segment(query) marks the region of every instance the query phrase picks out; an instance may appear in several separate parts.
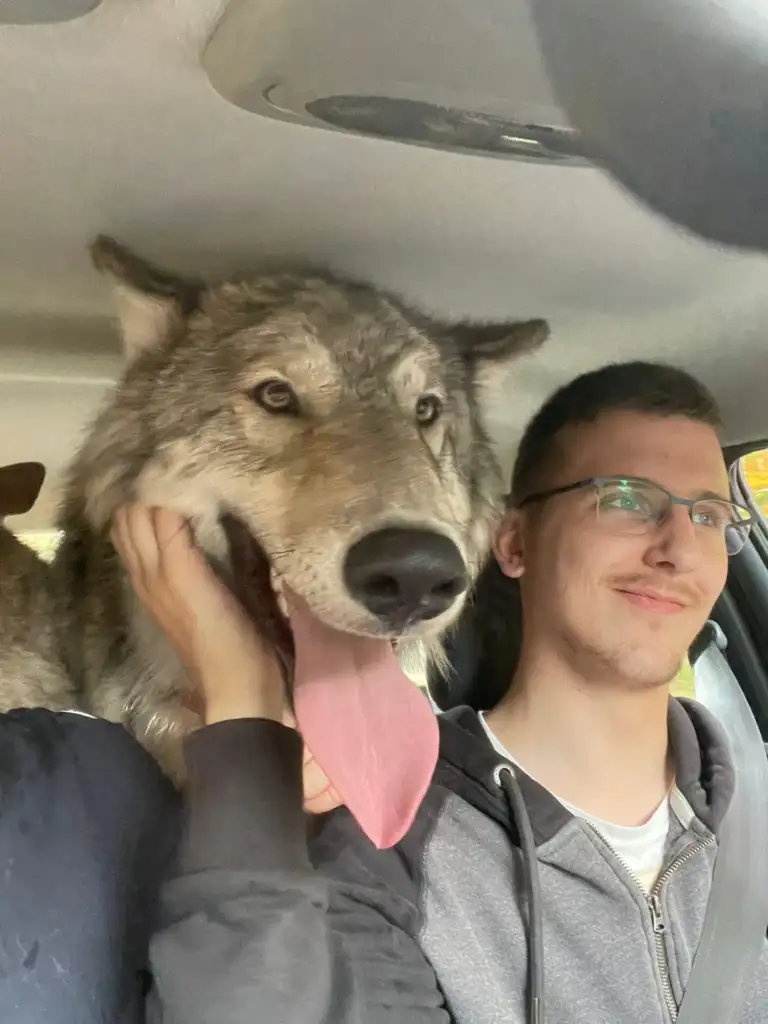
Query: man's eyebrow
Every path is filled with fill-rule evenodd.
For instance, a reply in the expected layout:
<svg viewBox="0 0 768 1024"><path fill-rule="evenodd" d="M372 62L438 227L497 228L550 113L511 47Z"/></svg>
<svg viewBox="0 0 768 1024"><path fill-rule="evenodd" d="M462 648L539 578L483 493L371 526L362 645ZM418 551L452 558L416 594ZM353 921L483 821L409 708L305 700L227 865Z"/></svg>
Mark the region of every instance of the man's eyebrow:
<svg viewBox="0 0 768 1024"><path fill-rule="evenodd" d="M730 504L732 501L731 497L715 491L709 490L706 490L699 492L695 500L714 500L726 502Z"/></svg>

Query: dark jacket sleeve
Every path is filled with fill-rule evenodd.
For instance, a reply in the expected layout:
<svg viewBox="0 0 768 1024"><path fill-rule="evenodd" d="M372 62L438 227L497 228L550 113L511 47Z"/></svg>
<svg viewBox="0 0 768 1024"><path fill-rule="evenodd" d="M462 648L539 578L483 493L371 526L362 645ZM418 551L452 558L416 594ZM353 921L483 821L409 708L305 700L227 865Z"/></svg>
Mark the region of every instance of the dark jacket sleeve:
<svg viewBox="0 0 768 1024"><path fill-rule="evenodd" d="M189 780L186 830L178 873L166 887L162 901L163 924L151 947L155 986L152 1019L167 1024L375 1024L446 1024L449 1020L433 973L412 933L415 907L376 877L354 850L369 845L363 835L347 829L343 859L327 857L318 869L310 862L306 819L301 808L302 745L296 732L266 720L241 720L210 726L189 737L187 750ZM387 851L394 867L398 854Z"/></svg>
<svg viewBox="0 0 768 1024"><path fill-rule="evenodd" d="M160 881L175 853L179 799L150 756L118 725L73 713L25 709L0 714L0 1021L8 1024L53 1021L59 1024L142 1024L147 985L149 946Z"/></svg>

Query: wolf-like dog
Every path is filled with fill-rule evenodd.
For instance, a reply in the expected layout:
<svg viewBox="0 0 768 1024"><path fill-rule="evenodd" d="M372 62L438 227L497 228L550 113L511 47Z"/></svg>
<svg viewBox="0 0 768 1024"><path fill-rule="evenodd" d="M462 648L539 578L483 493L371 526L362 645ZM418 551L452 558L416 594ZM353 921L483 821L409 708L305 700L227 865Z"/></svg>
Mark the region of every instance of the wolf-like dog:
<svg viewBox="0 0 768 1024"><path fill-rule="evenodd" d="M47 565L27 546L23 544L2 524L5 517L25 514L34 506L45 477L44 467L38 463L17 463L0 468L0 710L5 711L22 706L30 707L43 706L57 711L72 707L74 700L71 683L58 657Z"/></svg>
<svg viewBox="0 0 768 1024"><path fill-rule="evenodd" d="M126 369L70 468L59 524L64 536L52 568L62 655L87 711L125 723L174 778L182 776L180 738L199 721L189 678L133 596L108 536L115 509L129 501L171 507L187 518L200 548L259 620L290 670L293 652L279 591L295 596L314 620L342 635L386 639L396 645L438 637L454 621L486 556L504 485L482 422L485 387L515 359L538 348L550 332L544 319L486 324L441 322L372 287L319 270L278 270L214 285L161 270L110 238L100 237L90 248L95 266L114 281Z"/></svg>

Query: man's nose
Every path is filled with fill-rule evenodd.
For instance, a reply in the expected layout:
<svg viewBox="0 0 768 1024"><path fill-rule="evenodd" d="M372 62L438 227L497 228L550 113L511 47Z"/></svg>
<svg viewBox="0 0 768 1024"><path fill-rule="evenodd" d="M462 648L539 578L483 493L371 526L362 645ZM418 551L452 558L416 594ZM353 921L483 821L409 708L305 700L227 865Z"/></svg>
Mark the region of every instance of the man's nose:
<svg viewBox="0 0 768 1024"><path fill-rule="evenodd" d="M671 569L680 572L692 571L700 559L700 551L695 529L688 508L674 503L654 533L653 542L648 551L647 558L655 567Z"/></svg>

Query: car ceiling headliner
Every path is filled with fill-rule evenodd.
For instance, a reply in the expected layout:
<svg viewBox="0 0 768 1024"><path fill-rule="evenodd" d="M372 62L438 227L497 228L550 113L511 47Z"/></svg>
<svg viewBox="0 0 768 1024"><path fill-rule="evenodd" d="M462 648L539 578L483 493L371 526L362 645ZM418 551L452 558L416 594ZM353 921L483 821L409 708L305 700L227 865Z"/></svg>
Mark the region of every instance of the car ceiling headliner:
<svg viewBox="0 0 768 1024"><path fill-rule="evenodd" d="M63 25L0 27L0 215L0 464L37 458L48 466L49 480L37 508L17 525L36 528L51 524L59 474L120 367L107 289L89 265L85 245L98 232L110 232L150 257L181 269L219 276L269 257L311 259L397 290L431 311L480 317L545 316L553 323L553 338L539 355L523 362L496 398L490 425L507 462L523 421L554 386L582 369L617 358L668 358L693 371L714 389L724 408L728 442L768 436L764 395L768 314L768 262L765 257L724 251L698 241L647 212L596 169L552 167L444 153L267 121L228 104L212 89L200 64L199 54L223 6L220 0L106 0L92 15Z"/></svg>

